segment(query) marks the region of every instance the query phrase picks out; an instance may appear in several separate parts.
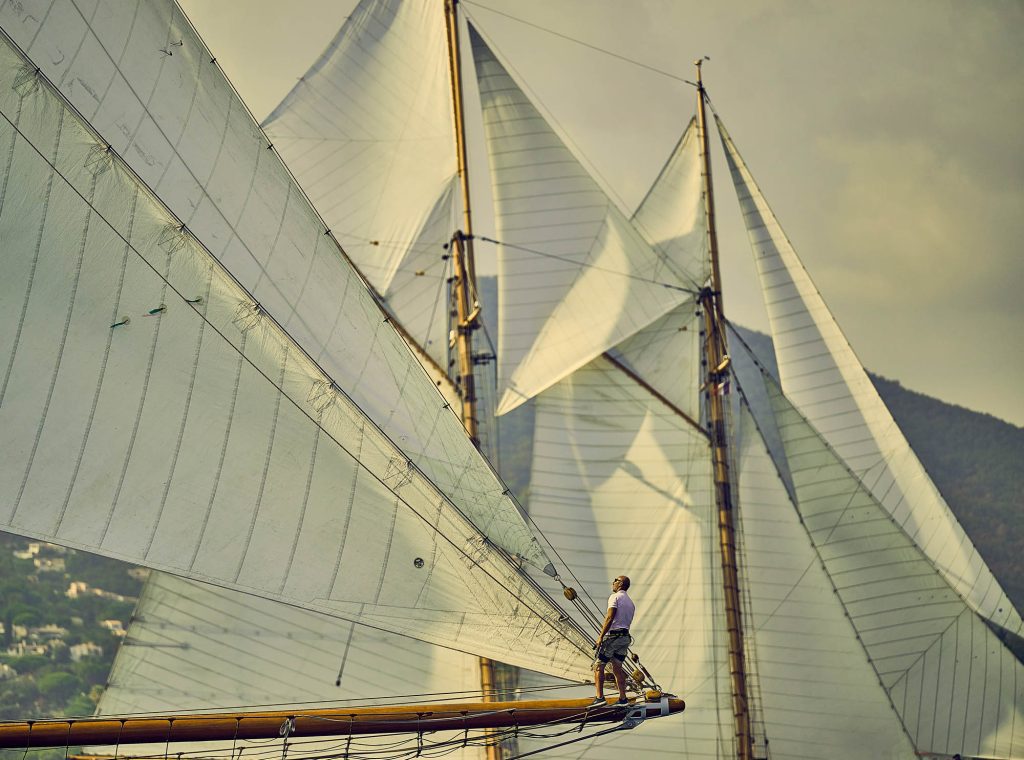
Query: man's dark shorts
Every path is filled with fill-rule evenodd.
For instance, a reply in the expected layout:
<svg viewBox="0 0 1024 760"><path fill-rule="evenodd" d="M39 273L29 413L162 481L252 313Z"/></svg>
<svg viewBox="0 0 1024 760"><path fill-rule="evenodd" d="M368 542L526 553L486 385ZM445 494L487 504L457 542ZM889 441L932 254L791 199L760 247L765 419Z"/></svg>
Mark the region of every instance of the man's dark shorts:
<svg viewBox="0 0 1024 760"><path fill-rule="evenodd" d="M625 662L627 651L632 641L631 636L626 632L621 633L607 633L603 639L600 646L597 650L597 662L603 663L607 663L613 658L621 662Z"/></svg>

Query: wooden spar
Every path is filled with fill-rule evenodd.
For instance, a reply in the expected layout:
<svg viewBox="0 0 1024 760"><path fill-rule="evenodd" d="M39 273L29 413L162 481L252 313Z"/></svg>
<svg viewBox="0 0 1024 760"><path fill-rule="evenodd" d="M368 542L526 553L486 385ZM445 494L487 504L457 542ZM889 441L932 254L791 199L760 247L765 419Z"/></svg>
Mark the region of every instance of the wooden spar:
<svg viewBox="0 0 1024 760"><path fill-rule="evenodd" d="M454 236L451 251L453 257L456 312L456 343L458 358L458 383L462 398L462 420L473 442L478 443L478 424L472 354L472 332L478 325L479 310L471 297L471 291L475 293L475 272L472 221L465 135L458 24L456 14L456 0L444 0L449 56L449 64L455 125L456 149L464 213L464 230Z"/></svg>
<svg viewBox="0 0 1024 760"><path fill-rule="evenodd" d="M264 739L272 739L286 735L291 739L306 737L448 730L511 728L556 723L609 722L622 721L627 709L611 705L593 707L588 699L574 699L388 706L167 716L84 718L0 723L0 749L27 749L81 745L122 745L138 743ZM683 700L650 692L647 702L636 702L645 719L681 712L685 707Z"/></svg>
<svg viewBox="0 0 1024 760"><path fill-rule="evenodd" d="M697 70L698 118L704 185L705 211L707 220L709 251L712 265L711 286L702 292L700 299L705 326L706 391L708 402L716 502L718 512L720 546L729 647L730 673L738 759L753 760L753 740L745 663L745 656L735 538L735 530L729 471L729 449L723 397L728 376L729 358L727 348L714 208L713 190L705 113L705 94L701 74L702 59L695 62Z"/></svg>
<svg viewBox="0 0 1024 760"><path fill-rule="evenodd" d="M457 349L458 375L457 383L462 399L461 418L472 441L479 447L479 434L476 407L475 379L472 349L472 332L477 328L480 308L470 296L476 292L475 260L473 242L472 215L465 133L459 33L456 11L457 0L444 0L450 75L455 127L456 149L463 207L463 231L454 236L450 252L453 256L456 318L455 339ZM489 702L496 699L495 664L490 658L480 657L478 661L483 698ZM486 753L488 760L501 760L501 750L497 744L488 742Z"/></svg>

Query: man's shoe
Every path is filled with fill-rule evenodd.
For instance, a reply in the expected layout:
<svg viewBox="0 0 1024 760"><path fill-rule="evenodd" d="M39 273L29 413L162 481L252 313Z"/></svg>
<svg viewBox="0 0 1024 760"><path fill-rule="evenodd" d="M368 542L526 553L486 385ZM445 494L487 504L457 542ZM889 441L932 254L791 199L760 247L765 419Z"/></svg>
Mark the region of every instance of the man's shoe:
<svg viewBox="0 0 1024 760"><path fill-rule="evenodd" d="M597 706L599 705L604 706L608 705L606 699L602 697L594 697L590 705L591 706Z"/></svg>
<svg viewBox="0 0 1024 760"><path fill-rule="evenodd" d="M627 699L623 699L621 698L614 704L617 706L630 706L631 702Z"/></svg>

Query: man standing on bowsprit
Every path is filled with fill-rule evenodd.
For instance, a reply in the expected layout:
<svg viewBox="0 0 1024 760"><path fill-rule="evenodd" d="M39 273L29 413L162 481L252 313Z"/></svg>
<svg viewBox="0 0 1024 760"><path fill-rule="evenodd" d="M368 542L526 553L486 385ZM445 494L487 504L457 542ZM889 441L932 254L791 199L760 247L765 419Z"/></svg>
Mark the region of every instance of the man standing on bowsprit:
<svg viewBox="0 0 1024 760"><path fill-rule="evenodd" d="M612 593L608 601L608 608L602 628L596 640L596 659L594 665L596 692L594 703L605 703L604 694L604 666L610 661L612 665L612 670L619 693L618 705L629 705L626 695L625 685L626 681L623 663L632 640L629 630L636 608L626 592L630 586L630 580L627 576L621 575L612 581Z"/></svg>

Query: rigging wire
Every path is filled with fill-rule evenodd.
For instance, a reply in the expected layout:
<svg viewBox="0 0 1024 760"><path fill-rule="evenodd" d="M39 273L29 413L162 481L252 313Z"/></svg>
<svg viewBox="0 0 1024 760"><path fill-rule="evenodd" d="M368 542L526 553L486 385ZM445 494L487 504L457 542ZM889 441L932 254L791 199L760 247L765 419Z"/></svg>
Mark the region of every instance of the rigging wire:
<svg viewBox="0 0 1024 760"><path fill-rule="evenodd" d="M528 94L529 99L538 110L543 112L549 124L554 127L560 138L566 145L570 146L576 157L586 164L586 169L602 188L608 198L613 198L620 208L628 208L623 198L614 190L612 185L597 168L588 160L578 144L572 139L568 131L563 128L560 122L535 91L525 84L525 79L511 63L503 56L500 62L504 67L515 74L514 81ZM498 46L494 44L490 37L484 33L474 19L475 29L488 43L493 51L499 51ZM467 19L473 19L472 15L466 10Z"/></svg>
<svg viewBox="0 0 1024 760"><path fill-rule="evenodd" d="M484 242L517 250L555 260L563 261L581 269L588 269L616 275L650 284L659 285L664 288L679 291L695 296L699 294L699 290L695 288L688 288L663 281L659 281L638 275L580 262L568 257L546 252L516 244L501 241L481 235L475 235L474 237Z"/></svg>
<svg viewBox="0 0 1024 760"><path fill-rule="evenodd" d="M693 81L651 65L584 41L580 39L521 18L471 0L462 0L462 5L468 5L488 11L516 22L539 30L551 35L647 70L693 87L698 85Z"/></svg>

